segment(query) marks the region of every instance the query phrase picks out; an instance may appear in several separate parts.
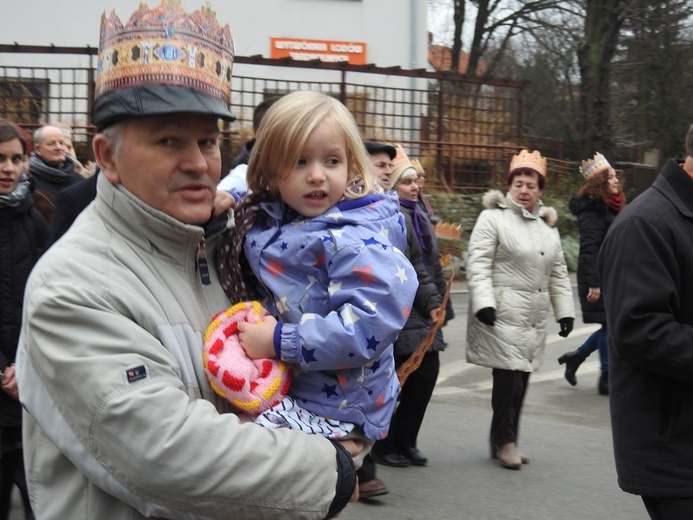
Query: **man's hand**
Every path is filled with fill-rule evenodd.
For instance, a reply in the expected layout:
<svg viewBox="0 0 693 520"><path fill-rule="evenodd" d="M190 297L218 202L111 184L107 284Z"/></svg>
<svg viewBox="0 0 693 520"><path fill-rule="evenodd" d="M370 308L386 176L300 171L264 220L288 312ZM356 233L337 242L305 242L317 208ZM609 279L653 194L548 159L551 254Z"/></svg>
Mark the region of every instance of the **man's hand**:
<svg viewBox="0 0 693 520"><path fill-rule="evenodd" d="M601 291L599 287L590 287L587 294L586 299L589 303L594 303L599 300L601 293Z"/></svg>
<svg viewBox="0 0 693 520"><path fill-rule="evenodd" d="M235 200L231 194L227 192L221 190L217 190L214 202L213 209L213 216L215 217L220 215L224 213L235 206Z"/></svg>
<svg viewBox="0 0 693 520"><path fill-rule="evenodd" d="M238 323L239 341L247 356L252 359L269 358L275 358L274 341L274 332L278 321L273 316L266 316L262 322L256 324L245 322Z"/></svg>
<svg viewBox="0 0 693 520"><path fill-rule="evenodd" d="M18 388L16 378L15 369L15 365L9 365L3 372L1 387L2 390L13 399L18 399Z"/></svg>

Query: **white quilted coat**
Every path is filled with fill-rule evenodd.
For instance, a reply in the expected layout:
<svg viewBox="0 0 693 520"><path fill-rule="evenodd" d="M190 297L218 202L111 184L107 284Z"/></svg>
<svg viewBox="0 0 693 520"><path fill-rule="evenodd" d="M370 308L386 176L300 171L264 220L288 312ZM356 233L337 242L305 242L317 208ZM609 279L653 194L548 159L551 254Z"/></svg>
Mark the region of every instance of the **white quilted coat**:
<svg viewBox="0 0 693 520"><path fill-rule="evenodd" d="M479 216L472 233L468 249L467 276L470 298L467 337L467 361L482 366L511 370L532 371L541 366L545 345L550 304L553 308L555 321L567 317L575 317L573 296L558 231L555 227L557 216L555 209L544 207L540 201L531 213L496 189L484 194L483 202L485 209ZM475 316L479 309L493 307L496 313L496 321L493 327L482 324Z"/></svg>

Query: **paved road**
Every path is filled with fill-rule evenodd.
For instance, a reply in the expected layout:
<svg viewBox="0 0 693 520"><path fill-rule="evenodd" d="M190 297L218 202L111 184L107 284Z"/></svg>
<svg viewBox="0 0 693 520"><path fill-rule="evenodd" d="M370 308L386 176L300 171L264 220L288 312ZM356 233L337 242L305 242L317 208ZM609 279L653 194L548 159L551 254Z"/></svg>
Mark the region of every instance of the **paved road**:
<svg viewBox="0 0 693 520"><path fill-rule="evenodd" d="M442 365L441 374L420 435L419 446L430 459L428 467L393 468L378 466L379 475L392 490L389 495L351 505L340 515L340 520L422 520L570 520L575 519L648 520L639 498L622 492L617 486L613 459L607 398L597 395L596 386L599 370L596 354L585 362L578 373L578 386L572 387L564 381L562 368L555 362L559 355L580 345L596 327L582 325L578 318L575 331L566 339L558 337L558 324L548 339L544 367L531 377L521 425L521 446L532 460L519 471L506 470L488 458L487 438L491 415L490 407L491 371L464 362L464 344L468 295L462 292L452 295L457 317L444 329L449 348L441 355ZM10 520L25 520L16 500Z"/></svg>
<svg viewBox="0 0 693 520"><path fill-rule="evenodd" d="M578 386L572 388L563 378L563 369L555 360L564 352L576 348L597 327L583 325L578 318L575 331L566 340L555 333L549 335L544 365L540 371L532 375L521 422L521 447L532 459L519 472L502 468L488 457L488 433L491 417L490 403L491 371L464 362L464 341L466 326L467 294L458 294L452 297L457 316L444 330L449 347L441 356L442 363L441 374L419 438L419 447L430 459L427 467L394 468L378 466L378 474L391 490L391 494L350 505L340 516L340 520L373 519L391 520L420 519L454 520L549 520L602 519L647 520L648 516L639 498L622 492L617 486L611 441L608 399L597 394L596 385L599 374L598 357L596 353L585 362L578 373Z"/></svg>

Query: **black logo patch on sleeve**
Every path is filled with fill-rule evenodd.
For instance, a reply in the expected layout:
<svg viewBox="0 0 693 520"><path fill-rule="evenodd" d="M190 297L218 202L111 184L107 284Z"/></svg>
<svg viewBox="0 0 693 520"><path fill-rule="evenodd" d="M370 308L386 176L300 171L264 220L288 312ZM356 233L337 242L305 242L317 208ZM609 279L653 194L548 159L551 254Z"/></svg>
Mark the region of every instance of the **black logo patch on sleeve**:
<svg viewBox="0 0 693 520"><path fill-rule="evenodd" d="M147 378L148 374L148 370L147 370L146 366L142 365L131 369L126 370L125 374L127 379L127 383L133 383L140 380Z"/></svg>

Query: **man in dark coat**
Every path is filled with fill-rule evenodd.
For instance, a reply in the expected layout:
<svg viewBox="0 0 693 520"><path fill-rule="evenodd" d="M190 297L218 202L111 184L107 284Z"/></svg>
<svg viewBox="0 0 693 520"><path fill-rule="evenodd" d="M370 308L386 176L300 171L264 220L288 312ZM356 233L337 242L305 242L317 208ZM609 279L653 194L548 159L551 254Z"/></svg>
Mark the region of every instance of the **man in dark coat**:
<svg viewBox="0 0 693 520"><path fill-rule="evenodd" d="M599 264L609 335L610 379L610 402L614 448L619 485L624 491L640 495L652 519L677 519L693 517L693 239L693 124L686 137L686 160L682 163L670 159L651 187L637 198L619 214L606 237L600 253Z"/></svg>

